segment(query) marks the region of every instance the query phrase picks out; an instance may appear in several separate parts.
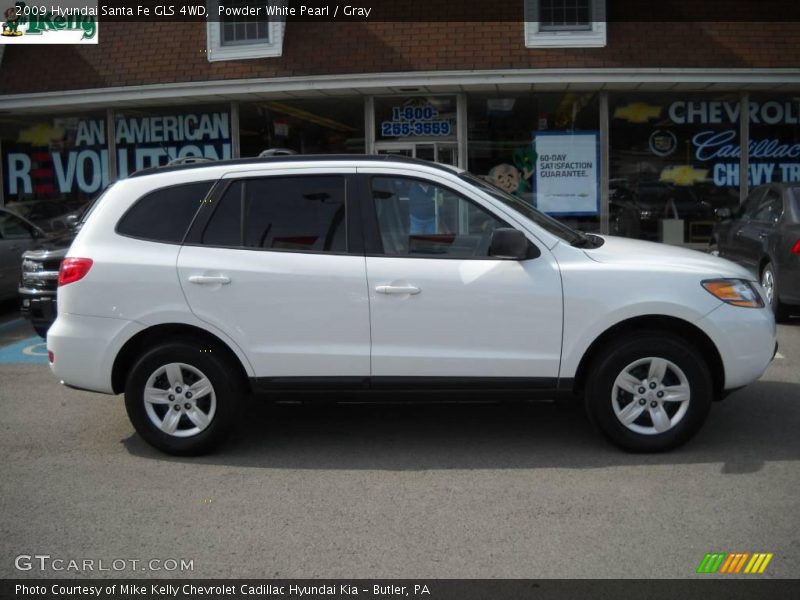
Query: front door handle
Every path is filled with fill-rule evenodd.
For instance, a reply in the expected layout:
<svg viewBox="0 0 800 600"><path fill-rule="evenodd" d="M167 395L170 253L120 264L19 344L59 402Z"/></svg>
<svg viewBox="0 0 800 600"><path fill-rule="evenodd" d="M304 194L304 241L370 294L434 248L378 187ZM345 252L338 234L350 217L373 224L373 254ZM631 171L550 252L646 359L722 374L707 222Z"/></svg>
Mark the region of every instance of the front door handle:
<svg viewBox="0 0 800 600"><path fill-rule="evenodd" d="M225 285L229 284L232 280L228 277L223 275L215 276L197 275L193 275L188 278L189 282L200 285Z"/></svg>
<svg viewBox="0 0 800 600"><path fill-rule="evenodd" d="M380 285L375 288L377 293L392 295L415 295L420 293L421 289L412 285Z"/></svg>

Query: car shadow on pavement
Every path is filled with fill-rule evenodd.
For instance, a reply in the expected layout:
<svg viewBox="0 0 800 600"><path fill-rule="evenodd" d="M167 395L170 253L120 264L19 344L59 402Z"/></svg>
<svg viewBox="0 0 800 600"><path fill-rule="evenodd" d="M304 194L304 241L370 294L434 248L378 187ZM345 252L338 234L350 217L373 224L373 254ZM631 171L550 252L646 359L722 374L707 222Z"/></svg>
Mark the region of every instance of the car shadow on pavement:
<svg viewBox="0 0 800 600"><path fill-rule="evenodd" d="M668 453L651 455L626 453L610 445L590 425L580 405L568 403L443 403L367 404L327 403L273 404L253 402L235 435L213 455L188 458L170 457L151 448L135 434L122 441L129 453L147 459L257 468L290 469L362 469L397 470L567 468L583 469L630 465L664 465L720 462L724 474L739 474L759 471L767 461L800 460L800 440L795 429L800 417L800 384L761 381L714 405L708 420L697 436L686 445Z"/></svg>

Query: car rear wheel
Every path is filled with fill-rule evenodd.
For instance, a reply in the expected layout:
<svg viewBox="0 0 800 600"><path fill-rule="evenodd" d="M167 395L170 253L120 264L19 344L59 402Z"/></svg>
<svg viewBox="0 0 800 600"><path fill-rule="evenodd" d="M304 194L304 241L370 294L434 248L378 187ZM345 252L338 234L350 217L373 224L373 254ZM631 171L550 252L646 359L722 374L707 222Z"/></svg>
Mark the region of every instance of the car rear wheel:
<svg viewBox="0 0 800 600"><path fill-rule="evenodd" d="M761 285L766 294L766 299L773 311L776 321L785 321L788 317L787 306L780 302L778 295L778 285L773 266L771 262L767 262L762 269L761 274Z"/></svg>
<svg viewBox="0 0 800 600"><path fill-rule="evenodd" d="M159 346L144 354L134 365L128 378L125 391L126 410L135 429L143 439L153 446L167 453L179 455L196 455L208 452L224 440L236 423L244 395L244 388L238 369L220 352L189 341L176 341Z"/></svg>
<svg viewBox="0 0 800 600"><path fill-rule="evenodd" d="M712 379L707 365L700 354L684 340L667 333L649 332L624 338L607 346L592 368L586 386L586 404L589 417L610 441L623 449L634 452L657 452L672 449L688 441L699 429L708 415L713 395Z"/></svg>

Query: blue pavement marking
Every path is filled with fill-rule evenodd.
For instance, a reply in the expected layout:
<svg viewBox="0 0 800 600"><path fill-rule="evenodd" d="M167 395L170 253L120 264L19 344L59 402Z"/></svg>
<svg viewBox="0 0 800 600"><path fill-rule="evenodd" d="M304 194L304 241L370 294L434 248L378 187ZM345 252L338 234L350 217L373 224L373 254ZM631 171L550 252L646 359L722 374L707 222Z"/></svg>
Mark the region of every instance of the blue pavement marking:
<svg viewBox="0 0 800 600"><path fill-rule="evenodd" d="M0 347L0 364L48 364L48 358L46 346L46 342L38 336L36 336L8 345Z"/></svg>

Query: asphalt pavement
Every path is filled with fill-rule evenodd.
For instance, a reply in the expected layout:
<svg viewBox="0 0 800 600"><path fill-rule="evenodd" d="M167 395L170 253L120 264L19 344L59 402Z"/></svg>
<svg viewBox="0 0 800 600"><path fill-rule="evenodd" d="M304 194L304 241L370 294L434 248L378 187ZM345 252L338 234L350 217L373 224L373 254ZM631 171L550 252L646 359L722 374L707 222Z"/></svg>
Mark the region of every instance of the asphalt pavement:
<svg viewBox="0 0 800 600"><path fill-rule="evenodd" d="M796 577L800 568L800 321L779 327L780 354L760 381L714 405L708 421L698 436L682 449L660 455L629 455L607 444L590 426L579 408L545 403L409 405L253 405L232 442L212 456L187 459L164 456L141 441L128 422L121 399L64 389L49 373L41 342L8 306L0 322L0 483L0 577L168 577L603 578L712 577L694 574L706 552L765 552L775 554L762 577Z"/></svg>

